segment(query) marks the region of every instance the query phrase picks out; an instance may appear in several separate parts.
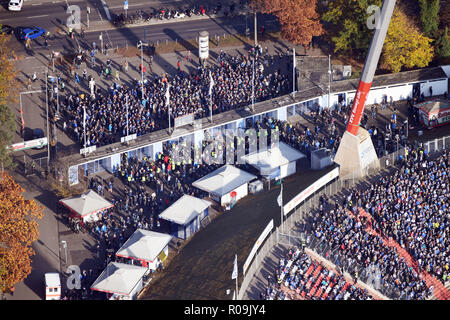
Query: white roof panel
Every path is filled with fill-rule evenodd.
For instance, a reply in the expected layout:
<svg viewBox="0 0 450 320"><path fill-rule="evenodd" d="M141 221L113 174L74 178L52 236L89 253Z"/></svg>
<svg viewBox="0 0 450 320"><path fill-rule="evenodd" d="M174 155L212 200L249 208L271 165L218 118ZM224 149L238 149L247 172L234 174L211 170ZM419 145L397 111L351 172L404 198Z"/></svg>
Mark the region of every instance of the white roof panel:
<svg viewBox="0 0 450 320"><path fill-rule="evenodd" d="M98 212L114 206L110 202L105 199L92 190L90 190L81 195L60 200L61 203L72 210L78 213L79 215L84 216Z"/></svg>
<svg viewBox="0 0 450 320"><path fill-rule="evenodd" d="M143 267L127 264L114 262L110 262L104 270L91 286L91 289L111 293L115 293L120 294L129 295L148 270L148 269Z"/></svg>
<svg viewBox="0 0 450 320"><path fill-rule="evenodd" d="M268 149L264 151L243 156L242 159L251 165L259 169L273 169L305 157L306 157L303 153L291 147L284 142L280 142L278 147L273 149Z"/></svg>
<svg viewBox="0 0 450 320"><path fill-rule="evenodd" d="M239 169L231 165L225 165L196 181L192 185L195 187L210 193L216 194L220 197L230 192L248 182L258 177L245 171Z"/></svg>
<svg viewBox="0 0 450 320"><path fill-rule="evenodd" d="M166 247L173 237L170 235L146 230L142 229L137 229L116 253L116 255L120 256L144 260L150 262L155 261L157 257L164 249Z"/></svg>
<svg viewBox="0 0 450 320"><path fill-rule="evenodd" d="M159 217L165 220L173 222L180 225L184 225L191 221L212 204L208 201L204 200L188 195L184 195L174 203L160 214Z"/></svg>
<svg viewBox="0 0 450 320"><path fill-rule="evenodd" d="M46 273L45 276L45 282L47 287L57 287L61 286L60 280L59 273Z"/></svg>

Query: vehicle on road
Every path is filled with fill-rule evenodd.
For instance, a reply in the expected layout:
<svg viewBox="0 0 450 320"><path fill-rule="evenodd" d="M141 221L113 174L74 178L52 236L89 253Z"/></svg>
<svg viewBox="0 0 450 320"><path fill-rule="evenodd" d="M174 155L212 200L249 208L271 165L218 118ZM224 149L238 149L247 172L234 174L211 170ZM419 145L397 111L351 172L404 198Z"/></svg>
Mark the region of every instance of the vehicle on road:
<svg viewBox="0 0 450 320"><path fill-rule="evenodd" d="M23 27L19 28L19 37L21 40L25 40L29 39L32 40L44 35L45 35L46 31L45 29L38 27L34 26L32 27Z"/></svg>
<svg viewBox="0 0 450 320"><path fill-rule="evenodd" d="M14 34L14 28L8 25L1 25L0 33L3 33L8 35L10 34Z"/></svg>
<svg viewBox="0 0 450 320"><path fill-rule="evenodd" d="M38 128L37 128L33 130L33 140L42 138L44 137L44 133L42 129ZM33 149L40 149L44 148L45 145L40 145L42 146L38 146Z"/></svg>
<svg viewBox="0 0 450 320"><path fill-rule="evenodd" d="M8 10L11 11L21 11L23 4L23 0L10 0L8 4Z"/></svg>
<svg viewBox="0 0 450 320"><path fill-rule="evenodd" d="M61 298L61 285L59 273L45 273L45 278L46 296L46 300L60 300Z"/></svg>

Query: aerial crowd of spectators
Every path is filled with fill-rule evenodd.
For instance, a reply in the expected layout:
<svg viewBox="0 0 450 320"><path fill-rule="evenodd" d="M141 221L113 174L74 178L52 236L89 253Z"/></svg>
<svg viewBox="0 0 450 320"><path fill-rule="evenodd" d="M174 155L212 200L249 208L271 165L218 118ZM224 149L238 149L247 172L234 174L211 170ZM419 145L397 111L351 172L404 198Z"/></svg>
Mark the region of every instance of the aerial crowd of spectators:
<svg viewBox="0 0 450 320"><path fill-rule="evenodd" d="M291 85L287 77L277 66L281 63L260 48L249 50L249 54L235 56L221 51L218 57L218 63L199 67L189 73L180 70L174 75L163 74L153 80L145 79L142 94L140 81L135 81L133 86L120 85L116 80L108 89L107 94L101 93L100 89L94 90L94 96L82 93L77 94L67 93L64 98L60 99L60 109L65 120L64 128L71 132L75 140L84 146L83 120L86 109L86 146L101 146L117 141L128 134L135 134L140 135L168 127L169 111L172 123L174 118L189 114L194 114L195 119L209 116L211 107L214 114L250 105L254 102L270 99L288 92ZM169 85L170 103L166 104L166 92ZM212 96L209 95L211 79L213 79ZM128 111L128 133L127 131L127 109ZM277 59L283 59L282 55Z"/></svg>
<svg viewBox="0 0 450 320"><path fill-rule="evenodd" d="M260 298L264 300L276 300L295 299L318 300L371 300L372 298L368 291L346 281L343 275L329 269L313 259L303 250L293 247L286 253L285 257L280 258L278 266L273 275L268 276L268 284L264 291L260 293Z"/></svg>
<svg viewBox="0 0 450 320"><path fill-rule="evenodd" d="M444 283L448 280L450 259L450 243L448 235L450 230L449 199L448 195L450 191L449 182L450 168L449 151L435 159L429 159L427 153L422 149L411 151L403 162L400 170L374 184L367 190L361 193L362 205L376 220L380 230L385 236L391 237L409 252L417 262L420 269L431 273Z"/></svg>

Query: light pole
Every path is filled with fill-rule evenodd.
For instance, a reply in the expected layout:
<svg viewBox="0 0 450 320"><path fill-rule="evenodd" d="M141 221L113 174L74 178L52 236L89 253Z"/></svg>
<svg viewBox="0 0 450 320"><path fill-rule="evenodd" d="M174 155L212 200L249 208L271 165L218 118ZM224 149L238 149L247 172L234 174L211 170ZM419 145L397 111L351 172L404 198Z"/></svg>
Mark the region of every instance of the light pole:
<svg viewBox="0 0 450 320"><path fill-rule="evenodd" d="M128 112L128 95L126 95L126 134L128 138L129 132L129 127Z"/></svg>
<svg viewBox="0 0 450 320"><path fill-rule="evenodd" d="M331 68L331 57L329 54L328 58L329 62L329 68L328 72L329 76L328 87L328 95L327 104L328 110L330 107L330 102L331 86L331 77L332 73Z"/></svg>
<svg viewBox="0 0 450 320"><path fill-rule="evenodd" d="M47 154L48 152L47 161L47 170L49 170L50 149L50 143L49 124L48 105L48 69L47 67L46 74L46 118L47 136Z"/></svg>
<svg viewBox="0 0 450 320"><path fill-rule="evenodd" d="M65 251L65 264L67 264L67 242L65 240L61 240L61 244L62 244Z"/></svg>
<svg viewBox="0 0 450 320"><path fill-rule="evenodd" d="M254 110L255 94L254 86L255 74L255 54L253 54L253 58L252 75L252 109L251 107L253 113Z"/></svg>
<svg viewBox="0 0 450 320"><path fill-rule="evenodd" d="M295 77L296 79L295 75L296 71L295 72L296 64L296 57L295 46L293 49L293 88L292 93L295 93L296 86L295 83Z"/></svg>
<svg viewBox="0 0 450 320"><path fill-rule="evenodd" d="M144 98L144 91L143 74L143 46L148 46L148 43L144 43L140 40L137 46L137 47L141 49L141 95L142 101Z"/></svg>
<svg viewBox="0 0 450 320"><path fill-rule="evenodd" d="M257 13L255 8L254 10L254 35L255 47L256 47L258 43L257 40Z"/></svg>
<svg viewBox="0 0 450 320"><path fill-rule="evenodd" d="M86 122L85 124L86 120L86 108L84 104L83 106L83 128L84 142L84 146L85 150L87 146L86 143ZM86 152L84 152L84 155L86 155Z"/></svg>
<svg viewBox="0 0 450 320"><path fill-rule="evenodd" d="M90 11L90 7L87 7L87 28L89 28L89 19Z"/></svg>

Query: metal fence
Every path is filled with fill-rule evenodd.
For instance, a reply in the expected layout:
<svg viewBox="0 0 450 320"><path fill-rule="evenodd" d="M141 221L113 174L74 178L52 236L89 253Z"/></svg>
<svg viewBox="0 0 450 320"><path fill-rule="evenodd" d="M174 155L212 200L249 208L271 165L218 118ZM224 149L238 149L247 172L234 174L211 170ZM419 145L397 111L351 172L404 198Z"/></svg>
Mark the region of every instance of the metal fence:
<svg viewBox="0 0 450 320"><path fill-rule="evenodd" d="M306 219L320 213L314 209L317 209L319 205L319 199L322 195L329 199L361 183L370 183L370 180L380 173L378 170L368 169L366 177L338 178L324 186L317 192L298 205L288 214L284 218L284 222L274 230L256 254L254 259L248 267L247 272L244 276L239 292L238 299L241 300L256 272L258 271L263 260L275 245L282 244L289 246L294 246L301 247L301 240L305 239L308 247L320 255L325 257L335 265L351 273L358 271L359 279L367 284L372 271L353 260L350 260L339 254L338 248L331 247L329 243L320 240L312 236L307 234L304 223ZM437 155L439 152L447 150L450 146L450 136L432 140L422 143L424 150L432 156ZM405 148L402 148L395 152L380 158L380 170L393 168L400 160L400 156L405 157ZM381 280L380 286L375 289L388 297L395 299L404 299L399 290ZM385 270L380 270L383 275Z"/></svg>

